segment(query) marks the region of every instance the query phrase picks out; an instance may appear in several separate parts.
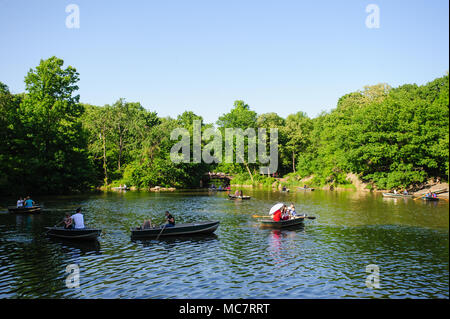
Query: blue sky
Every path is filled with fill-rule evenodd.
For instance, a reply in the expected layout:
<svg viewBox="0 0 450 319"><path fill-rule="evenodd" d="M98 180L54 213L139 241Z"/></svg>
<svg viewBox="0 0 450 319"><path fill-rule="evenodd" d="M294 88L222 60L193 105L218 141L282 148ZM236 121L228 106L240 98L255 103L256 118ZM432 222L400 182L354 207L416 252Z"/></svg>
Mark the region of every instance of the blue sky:
<svg viewBox="0 0 450 319"><path fill-rule="evenodd" d="M334 108L340 96L383 81L394 87L406 83L423 84L445 74L449 69L449 9L447 0L417 1L396 0L288 1L195 1L80 1L43 0L39 1L0 0L0 79L15 93L24 91L24 78L29 69L36 66L41 59L55 55L76 68L80 74L79 91L82 102L100 105L111 104L122 96L128 101L139 101L146 108L157 112L161 116L176 116L186 110L192 110L207 122L215 122L220 115L229 111L236 99L243 99L257 113L276 112L283 117L302 110L313 118L322 111ZM80 7L80 29L66 29L66 6L73 3ZM380 29L366 28L366 6L372 3L380 7Z"/></svg>

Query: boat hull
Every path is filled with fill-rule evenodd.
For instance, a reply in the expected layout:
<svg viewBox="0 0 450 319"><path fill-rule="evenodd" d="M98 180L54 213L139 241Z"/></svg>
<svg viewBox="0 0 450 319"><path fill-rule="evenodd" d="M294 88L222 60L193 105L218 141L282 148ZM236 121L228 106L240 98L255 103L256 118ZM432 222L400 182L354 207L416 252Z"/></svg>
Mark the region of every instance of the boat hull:
<svg viewBox="0 0 450 319"><path fill-rule="evenodd" d="M65 229L62 227L46 227L47 231L47 236L57 238L79 240L93 240L99 237L101 233L101 229L91 229L87 228L81 229Z"/></svg>
<svg viewBox="0 0 450 319"><path fill-rule="evenodd" d="M202 222L186 224L178 224L173 227L167 227L163 229L163 226L155 228L147 229L131 229L131 234L132 238L136 239L141 238L151 238L161 236L177 236L188 235L207 234L211 234L218 228L220 221L214 221L212 222Z"/></svg>
<svg viewBox="0 0 450 319"><path fill-rule="evenodd" d="M37 213L41 212L42 209L41 206L35 206L27 208L24 207L18 208L14 206L10 206L12 207L8 207L8 211L11 213L21 214L22 212L23 214L30 213Z"/></svg>
<svg viewBox="0 0 450 319"><path fill-rule="evenodd" d="M288 220L277 221L269 220L262 220L260 221L261 227L278 228L282 228L294 226L298 225L302 225L304 222L305 217L296 217L296 218Z"/></svg>
<svg viewBox="0 0 450 319"><path fill-rule="evenodd" d="M236 200L248 200L252 198L249 196L242 196L228 195L229 199Z"/></svg>
<svg viewBox="0 0 450 319"><path fill-rule="evenodd" d="M316 189L312 188L308 188L298 187L297 190L302 191L313 191Z"/></svg>
<svg viewBox="0 0 450 319"><path fill-rule="evenodd" d="M426 201L439 201L439 198L425 197L421 198Z"/></svg>
<svg viewBox="0 0 450 319"><path fill-rule="evenodd" d="M411 198L414 196L412 195L397 194L391 193L382 193L383 197L392 198Z"/></svg>

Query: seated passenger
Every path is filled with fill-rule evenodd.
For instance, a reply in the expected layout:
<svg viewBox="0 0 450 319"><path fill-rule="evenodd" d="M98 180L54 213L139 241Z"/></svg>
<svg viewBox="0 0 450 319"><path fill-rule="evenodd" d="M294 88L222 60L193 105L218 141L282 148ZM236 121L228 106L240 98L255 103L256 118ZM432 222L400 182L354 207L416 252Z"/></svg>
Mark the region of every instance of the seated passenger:
<svg viewBox="0 0 450 319"><path fill-rule="evenodd" d="M73 227L73 221L70 215L70 213L66 213L65 218L63 220L64 228L67 229L72 229Z"/></svg>
<svg viewBox="0 0 450 319"><path fill-rule="evenodd" d="M31 196L27 196L25 202L25 208L29 208L33 207L35 203L30 197Z"/></svg>
<svg viewBox="0 0 450 319"><path fill-rule="evenodd" d="M289 214L291 218L295 218L296 214L297 216L295 209L295 207L292 203L288 209L289 213Z"/></svg>
<svg viewBox="0 0 450 319"><path fill-rule="evenodd" d="M275 222L279 222L280 221L282 216L281 209L277 210L273 215L273 217L272 217Z"/></svg>
<svg viewBox="0 0 450 319"><path fill-rule="evenodd" d="M145 220L141 228L142 229L148 229L153 228L152 224L151 219L147 219L149 220Z"/></svg>
<svg viewBox="0 0 450 319"><path fill-rule="evenodd" d="M22 198L21 196L17 202L17 208L20 208L24 206L24 200Z"/></svg>
<svg viewBox="0 0 450 319"><path fill-rule="evenodd" d="M284 220L289 220L290 218L288 210L286 206L287 205L283 205L283 207L281 209L281 215L282 213L281 219Z"/></svg>

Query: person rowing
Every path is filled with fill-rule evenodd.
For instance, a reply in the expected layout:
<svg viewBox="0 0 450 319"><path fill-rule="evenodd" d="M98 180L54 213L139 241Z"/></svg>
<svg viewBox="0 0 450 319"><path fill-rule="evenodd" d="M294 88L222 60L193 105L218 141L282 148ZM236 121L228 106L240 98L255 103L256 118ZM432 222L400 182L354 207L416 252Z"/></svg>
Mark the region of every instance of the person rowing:
<svg viewBox="0 0 450 319"><path fill-rule="evenodd" d="M25 206L23 207L28 208L30 208L34 206L35 204L35 202L29 197L31 196L27 196L25 202L24 201Z"/></svg>
<svg viewBox="0 0 450 319"><path fill-rule="evenodd" d="M81 207L80 207L76 209L76 213L75 214L71 216L71 218L73 221L75 225L74 228L77 229L81 229L85 228L84 222L84 218L82 213L81 212Z"/></svg>
<svg viewBox="0 0 450 319"><path fill-rule="evenodd" d="M165 227L174 227L175 225L175 220L173 216L167 211L165 213L166 222Z"/></svg>

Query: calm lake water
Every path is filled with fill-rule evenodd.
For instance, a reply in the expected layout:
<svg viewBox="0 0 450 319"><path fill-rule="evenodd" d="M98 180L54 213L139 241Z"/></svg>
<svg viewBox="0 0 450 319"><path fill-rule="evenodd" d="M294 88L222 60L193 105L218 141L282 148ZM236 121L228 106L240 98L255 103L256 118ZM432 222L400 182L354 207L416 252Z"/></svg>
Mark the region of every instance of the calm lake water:
<svg viewBox="0 0 450 319"><path fill-rule="evenodd" d="M38 202L44 203L45 209L40 215L14 215L7 212L6 205L16 202L11 198L2 200L3 207L0 212L0 298L449 298L449 201L430 202L408 199L385 199L379 194L362 193L351 191L325 191L284 193L269 191L245 191L253 198L248 201L228 201L225 193L210 194L198 191L180 191L173 193L128 192L119 193L105 193L53 198L34 198ZM178 223L202 220L220 220L220 226L212 236L168 238L162 237L158 240L131 241L129 229L149 217L155 222L162 223L165 209L173 213ZM71 212L78 206L83 206L86 225L104 229L101 238L94 243L79 243L45 238L44 226L51 226L59 222L67 211ZM295 204L298 211L318 218L306 221L304 227L280 231L260 228L253 214L263 215L278 201ZM66 288L66 266L77 263L80 270L80 288ZM380 289L366 288L366 265L378 264Z"/></svg>

